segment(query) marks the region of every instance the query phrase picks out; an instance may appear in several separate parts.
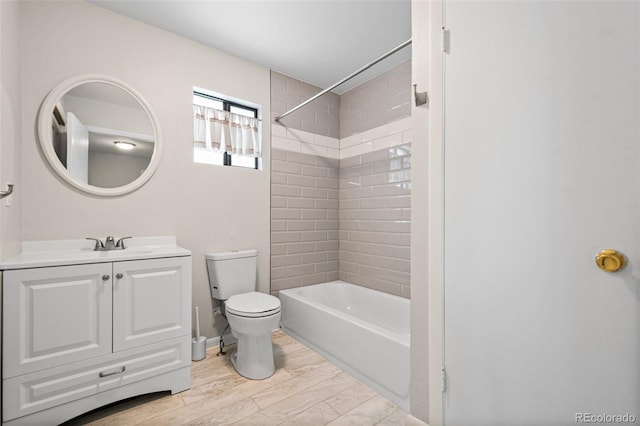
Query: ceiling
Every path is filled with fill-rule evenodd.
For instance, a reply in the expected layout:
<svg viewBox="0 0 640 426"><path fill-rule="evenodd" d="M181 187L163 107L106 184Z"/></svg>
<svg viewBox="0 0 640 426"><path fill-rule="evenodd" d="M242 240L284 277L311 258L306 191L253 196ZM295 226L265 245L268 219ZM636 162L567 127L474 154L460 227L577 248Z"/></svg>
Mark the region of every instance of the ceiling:
<svg viewBox="0 0 640 426"><path fill-rule="evenodd" d="M186 37L322 88L328 87L407 40L411 37L410 0L209 0L205 1L177 0L87 0L92 3L115 12ZM343 93L372 77L381 73L410 57L410 48L405 48L354 80L335 88L335 93Z"/></svg>
<svg viewBox="0 0 640 426"><path fill-rule="evenodd" d="M145 140L137 139L133 137L125 137L99 133L89 132L89 152L96 152L139 157L145 157L150 161L155 148L154 142L150 142ZM134 149L125 151L117 147L115 143L117 141L123 141L132 143L135 145Z"/></svg>

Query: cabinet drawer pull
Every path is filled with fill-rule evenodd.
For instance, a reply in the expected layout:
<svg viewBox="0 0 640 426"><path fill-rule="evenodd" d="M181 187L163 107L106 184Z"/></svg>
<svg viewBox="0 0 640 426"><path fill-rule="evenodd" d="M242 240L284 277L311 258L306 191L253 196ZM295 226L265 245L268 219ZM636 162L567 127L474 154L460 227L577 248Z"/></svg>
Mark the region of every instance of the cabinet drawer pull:
<svg viewBox="0 0 640 426"><path fill-rule="evenodd" d="M106 377L122 373L126 370L126 366L122 366L118 371L110 372L109 373L101 372L99 373L99 377Z"/></svg>
<svg viewBox="0 0 640 426"><path fill-rule="evenodd" d="M102 278L103 281L106 281L110 279L110 276L108 275L103 275Z"/></svg>
<svg viewBox="0 0 640 426"><path fill-rule="evenodd" d="M118 273L117 275L116 273L116 277L117 279L121 279L123 278L123 274L122 273Z"/></svg>

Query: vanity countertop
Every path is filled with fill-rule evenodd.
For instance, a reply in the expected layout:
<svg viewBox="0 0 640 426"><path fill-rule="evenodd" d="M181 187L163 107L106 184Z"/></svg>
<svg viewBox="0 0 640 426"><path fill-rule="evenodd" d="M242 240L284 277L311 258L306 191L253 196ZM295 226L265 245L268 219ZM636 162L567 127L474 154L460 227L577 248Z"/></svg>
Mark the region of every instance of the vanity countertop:
<svg viewBox="0 0 640 426"><path fill-rule="evenodd" d="M56 266L135 260L187 256L191 255L190 251L178 246L175 236L161 236L159 237L136 237L125 240L126 248L121 250L94 251L95 242L88 240L63 240L41 241L30 241L22 243L22 253L0 262L0 270L8 270Z"/></svg>

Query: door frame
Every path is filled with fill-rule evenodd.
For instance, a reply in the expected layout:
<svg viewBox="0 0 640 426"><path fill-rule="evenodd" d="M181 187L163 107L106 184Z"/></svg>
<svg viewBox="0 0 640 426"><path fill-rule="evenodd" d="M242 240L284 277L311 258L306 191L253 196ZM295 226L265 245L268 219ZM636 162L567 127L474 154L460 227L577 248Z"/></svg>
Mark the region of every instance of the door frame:
<svg viewBox="0 0 640 426"><path fill-rule="evenodd" d="M412 0L412 80L417 91L427 91L429 99L426 106L412 106L413 133L412 168L411 279L411 365L412 372L411 391L411 414L433 426L443 425L443 396L441 390L442 367L444 362L444 146L444 100L442 35L444 0Z"/></svg>
<svg viewBox="0 0 640 426"><path fill-rule="evenodd" d="M444 174L445 170L444 155L444 107L445 101L444 94L445 64L443 48L443 30L445 26L445 15L444 0L431 0L429 4L429 54L428 65L429 81L428 88L430 100L429 105L428 150L428 191L427 195L428 211L427 215L428 225L428 251L427 262L429 367L429 425L434 426L444 424L443 388L447 383L443 372L444 366L444 312L445 308L444 293L444 251L445 239L444 228L445 212Z"/></svg>

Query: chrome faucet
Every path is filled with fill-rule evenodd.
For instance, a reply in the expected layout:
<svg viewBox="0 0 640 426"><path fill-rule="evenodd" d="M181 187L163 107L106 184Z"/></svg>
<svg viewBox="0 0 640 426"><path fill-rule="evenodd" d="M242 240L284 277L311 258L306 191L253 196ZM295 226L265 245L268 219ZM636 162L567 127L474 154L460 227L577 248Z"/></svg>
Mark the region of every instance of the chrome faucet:
<svg viewBox="0 0 640 426"><path fill-rule="evenodd" d="M105 240L104 246L104 250L106 251L110 250L114 250L116 249L115 240L113 236L107 236Z"/></svg>
<svg viewBox="0 0 640 426"><path fill-rule="evenodd" d="M123 240L132 238L131 236L125 237L120 238L116 243L113 236L107 236L104 243L100 239L87 237L86 239L95 241L96 243L93 251L102 251L117 250L121 250L126 248Z"/></svg>

